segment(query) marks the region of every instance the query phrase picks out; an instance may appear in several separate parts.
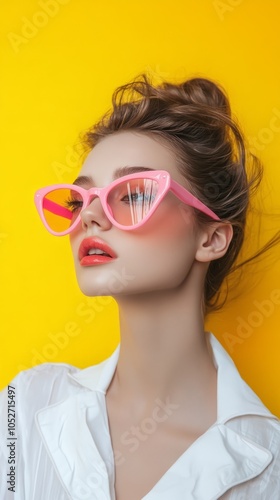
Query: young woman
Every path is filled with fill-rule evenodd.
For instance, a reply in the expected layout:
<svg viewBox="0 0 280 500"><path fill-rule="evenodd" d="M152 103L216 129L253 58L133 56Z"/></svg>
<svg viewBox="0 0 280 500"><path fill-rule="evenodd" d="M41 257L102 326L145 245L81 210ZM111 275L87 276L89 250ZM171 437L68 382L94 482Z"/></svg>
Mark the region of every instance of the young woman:
<svg viewBox="0 0 280 500"><path fill-rule="evenodd" d="M260 181L262 167L253 156L251 175L247 171L248 157L241 132L231 117L230 105L224 91L211 80L194 78L177 85L167 82L155 87L145 75L117 89L113 97L113 110L84 135L88 153L78 178L70 185L57 185L37 190L35 200L40 216L47 229L54 235L69 234L78 282L83 293L88 296L109 295L114 297L119 307L121 342L111 356L101 363L82 370L63 363L46 363L20 373L1 396L3 412L2 422L6 422L7 408L17 393L17 440L7 439L5 424L1 430L1 499L30 500L110 500L179 500L250 499L275 500L280 498L280 424L240 376L232 360L212 333L203 331L205 315L218 307L219 291L224 279L233 268L242 245L250 192ZM11 474L9 458L14 445L16 466ZM14 494L10 488L14 477Z"/></svg>

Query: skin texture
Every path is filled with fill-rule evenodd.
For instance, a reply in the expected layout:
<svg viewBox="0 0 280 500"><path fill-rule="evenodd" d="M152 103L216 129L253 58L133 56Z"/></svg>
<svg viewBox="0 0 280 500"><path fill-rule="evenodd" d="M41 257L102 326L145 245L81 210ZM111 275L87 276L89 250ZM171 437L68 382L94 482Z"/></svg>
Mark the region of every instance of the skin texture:
<svg viewBox="0 0 280 500"><path fill-rule="evenodd" d="M108 413L113 448L120 458L116 476L116 490L118 500L142 498L188 446L215 422L217 399L216 391L217 375L210 346L204 333L203 300L203 285L209 262L225 254L232 236L232 227L228 224L212 223L202 229L197 227L194 214L191 208L181 203L173 194L169 193L148 222L140 229L133 231L123 231L113 226L104 213L98 197L82 212L82 221L70 237L78 283L83 293L90 296L109 295L114 297L119 307L121 344L118 365L106 395ZM124 166L141 166L168 171L173 179L188 188L188 182L177 169L175 153L154 136L134 131L122 131L106 137L90 152L79 174L92 176L95 186L102 187L112 182L114 169ZM157 430L148 439L137 437L140 444L135 453L128 453L128 446L124 442L124 434L137 422L151 416L157 405L156 401L169 401L175 405L166 419L157 424ZM117 253L117 259L105 264L89 267L81 267L78 257L79 245L84 238L92 236L102 238ZM129 460L121 460L128 454Z"/></svg>

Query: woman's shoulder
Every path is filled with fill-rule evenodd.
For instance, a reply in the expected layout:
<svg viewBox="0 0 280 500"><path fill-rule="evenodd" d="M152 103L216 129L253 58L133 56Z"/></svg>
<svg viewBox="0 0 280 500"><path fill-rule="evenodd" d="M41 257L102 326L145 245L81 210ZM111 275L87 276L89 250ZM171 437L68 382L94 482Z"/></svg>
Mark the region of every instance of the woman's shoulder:
<svg viewBox="0 0 280 500"><path fill-rule="evenodd" d="M56 382L63 383L69 380L68 374L73 374L79 372L80 368L74 366L66 363L56 362L44 362L46 363L39 364L27 369L20 371L10 382L4 389L4 390L11 386L21 386L27 390L31 386L39 386L43 383L45 387Z"/></svg>
<svg viewBox="0 0 280 500"><path fill-rule="evenodd" d="M279 472L280 468L280 419L275 415L271 414L271 417L267 417L262 415L242 415L227 422L226 425L236 432L248 442L270 451L273 457L271 467L275 468L276 467Z"/></svg>
<svg viewBox="0 0 280 500"><path fill-rule="evenodd" d="M27 409L35 411L41 408L48 406L80 392L86 389L77 384L71 376L80 372L80 368L64 363L47 362L19 372L0 393L0 413L6 414L6 409L9 401L12 401L18 414L24 413Z"/></svg>
<svg viewBox="0 0 280 500"><path fill-rule="evenodd" d="M268 416L248 414L237 417L225 423L225 425L235 432L253 454L249 462L243 462L252 466L252 478L242 483L237 485L220 498L226 499L237 499L241 498L271 500L279 500L280 482L280 421L277 416L273 415L270 417ZM254 475L254 464L258 462L258 454L265 454L262 459L263 461L262 470L256 475Z"/></svg>
<svg viewBox="0 0 280 500"><path fill-rule="evenodd" d="M272 437L277 439L279 446L280 444L280 419L275 415L267 416L254 414L249 415L241 415L228 421L226 425L237 432L245 435L248 439L252 439L260 443L270 443Z"/></svg>

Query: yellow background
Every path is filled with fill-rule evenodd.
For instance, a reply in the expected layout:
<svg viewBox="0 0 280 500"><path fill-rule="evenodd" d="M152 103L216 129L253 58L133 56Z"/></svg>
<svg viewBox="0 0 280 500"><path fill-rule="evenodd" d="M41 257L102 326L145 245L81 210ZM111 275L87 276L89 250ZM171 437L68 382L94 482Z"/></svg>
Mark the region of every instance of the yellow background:
<svg viewBox="0 0 280 500"><path fill-rule="evenodd" d="M34 191L42 186L59 182L71 182L78 173L80 161L73 148L80 133L92 124L110 107L112 91L144 70L156 79L164 78L179 81L190 76L202 76L211 78L222 84L230 97L232 108L255 150L265 164L265 181L257 199L258 206L268 213L279 212L280 176L279 170L280 134L279 4L275 1L250 0L196 1L143 0L139 3L126 0L99 2L92 0L54 0L50 1L14 0L2 6L1 25L1 200L0 239L1 283L1 323L0 386L4 387L20 370L45 361L65 362L82 367L101 361L111 353L119 341L117 309L112 298L86 298L81 293L76 282L68 238L54 238L44 230L33 204ZM242 375L272 412L280 416L279 384L280 380L280 340L279 329L280 317L278 247L256 265L248 267L239 284L232 285L230 300L222 312L209 318L207 324L230 353ZM245 255L270 238L279 225L279 218L267 215L251 226ZM256 238L260 226L260 239Z"/></svg>

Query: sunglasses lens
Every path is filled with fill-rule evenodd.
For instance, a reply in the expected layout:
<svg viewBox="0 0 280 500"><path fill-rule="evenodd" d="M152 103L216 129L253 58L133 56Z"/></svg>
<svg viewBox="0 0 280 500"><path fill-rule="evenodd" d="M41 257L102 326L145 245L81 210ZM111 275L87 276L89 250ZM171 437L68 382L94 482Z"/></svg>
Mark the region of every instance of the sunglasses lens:
<svg viewBox="0 0 280 500"><path fill-rule="evenodd" d="M44 196L43 201L43 211L46 222L52 230L58 233L68 230L74 222L79 214L83 203L82 196L75 190L62 188L53 190Z"/></svg>
<svg viewBox="0 0 280 500"><path fill-rule="evenodd" d="M115 221L124 226L133 226L144 220L152 209L158 193L159 188L157 180L145 179L141 179L126 180L110 190L107 199L107 207L112 216ZM54 189L45 195L43 199L43 211L45 220L50 229L58 234L69 230L81 212L83 205L83 199L81 194L73 187L72 189L60 188Z"/></svg>
<svg viewBox="0 0 280 500"><path fill-rule="evenodd" d="M143 220L148 215L154 204L158 191L158 182L155 180L147 179L143 179L134 179L129 181L125 181L112 189L109 194L107 200L110 211L115 221L124 226L132 226L137 224Z"/></svg>

